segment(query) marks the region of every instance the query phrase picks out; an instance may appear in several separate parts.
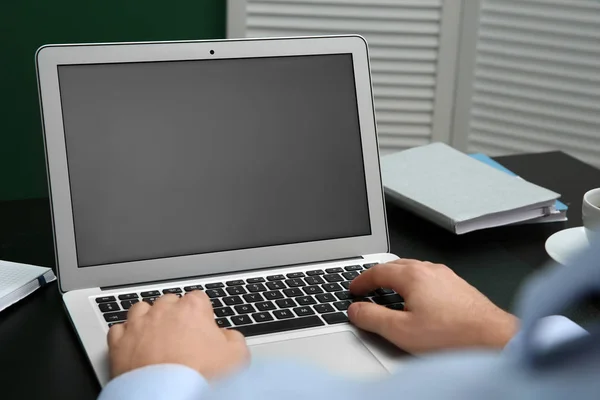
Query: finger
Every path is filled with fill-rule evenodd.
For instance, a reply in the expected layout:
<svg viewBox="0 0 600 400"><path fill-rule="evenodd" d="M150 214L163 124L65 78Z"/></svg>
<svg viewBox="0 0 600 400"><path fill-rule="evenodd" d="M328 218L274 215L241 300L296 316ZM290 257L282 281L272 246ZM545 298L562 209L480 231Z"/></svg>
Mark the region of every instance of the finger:
<svg viewBox="0 0 600 400"><path fill-rule="evenodd" d="M118 324L111 327L110 328L107 336L107 340L109 348L114 347L122 337L124 334L126 329L125 324Z"/></svg>
<svg viewBox="0 0 600 400"><path fill-rule="evenodd" d="M180 299L177 295L173 294L165 294L157 299L154 303L153 307L158 308L170 307L171 306L177 303Z"/></svg>
<svg viewBox="0 0 600 400"><path fill-rule="evenodd" d="M246 340L243 334L236 330L232 329L222 329L223 334L227 339L230 344L237 348L240 353L243 354L243 359L250 359L250 352L246 343Z"/></svg>
<svg viewBox="0 0 600 400"><path fill-rule="evenodd" d="M355 278L348 289L354 294L363 295L375 289L383 287L393 289L401 294L405 293L411 281L406 273L406 269L409 264L405 263L393 263L376 265Z"/></svg>
<svg viewBox="0 0 600 400"><path fill-rule="evenodd" d="M130 321L138 319L142 317L149 311L151 307L147 302L141 301L142 302L135 303L128 311L127 317L128 321Z"/></svg>
<svg viewBox="0 0 600 400"><path fill-rule="evenodd" d="M364 330L375 333L387 339L400 347L403 345L402 341L403 333L410 322L410 313L391 310L387 308L376 304L360 302L361 303L353 303L348 310L348 316L351 322L356 326Z"/></svg>
<svg viewBox="0 0 600 400"><path fill-rule="evenodd" d="M224 335L230 343L231 342L237 343L241 343L246 344L244 335L240 332L236 330L232 329L224 329L223 327L222 331Z"/></svg>
<svg viewBox="0 0 600 400"><path fill-rule="evenodd" d="M205 293L204 291L197 290L192 292L187 293L181 301L182 303L191 305L194 309L194 311L206 316L213 318L213 308L209 297Z"/></svg>

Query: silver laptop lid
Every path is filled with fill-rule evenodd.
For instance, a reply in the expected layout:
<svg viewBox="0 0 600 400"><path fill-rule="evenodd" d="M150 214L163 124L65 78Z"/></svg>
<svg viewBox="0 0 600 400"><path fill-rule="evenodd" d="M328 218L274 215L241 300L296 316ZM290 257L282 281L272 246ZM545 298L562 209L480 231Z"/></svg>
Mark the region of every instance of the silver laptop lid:
<svg viewBox="0 0 600 400"><path fill-rule="evenodd" d="M46 46L38 50L37 61L54 225L57 261L61 290L126 284L318 261L388 251L366 42L357 36L319 38Z"/></svg>

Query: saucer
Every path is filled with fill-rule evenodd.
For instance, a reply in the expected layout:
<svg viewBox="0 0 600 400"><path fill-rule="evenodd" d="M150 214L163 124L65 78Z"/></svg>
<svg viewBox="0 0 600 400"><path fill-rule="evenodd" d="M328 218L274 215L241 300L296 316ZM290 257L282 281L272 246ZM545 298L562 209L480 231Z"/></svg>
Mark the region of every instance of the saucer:
<svg viewBox="0 0 600 400"><path fill-rule="evenodd" d="M548 238L545 244L545 248L549 256L557 262L564 265L568 264L581 251L590 245L588 238L585 232L585 228L582 226L580 227L570 228L555 233Z"/></svg>

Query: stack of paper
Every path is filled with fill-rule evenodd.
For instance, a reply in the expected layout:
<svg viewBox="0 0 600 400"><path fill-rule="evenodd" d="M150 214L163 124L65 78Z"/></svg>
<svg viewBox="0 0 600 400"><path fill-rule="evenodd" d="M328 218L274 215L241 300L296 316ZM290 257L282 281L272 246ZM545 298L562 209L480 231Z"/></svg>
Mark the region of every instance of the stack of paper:
<svg viewBox="0 0 600 400"><path fill-rule="evenodd" d="M568 206L556 199L554 207L548 215L521 222L524 224L535 223L556 222L567 221L567 216ZM522 180L522 178L485 154L479 153L471 154L469 156L489 165L514 177Z"/></svg>
<svg viewBox="0 0 600 400"><path fill-rule="evenodd" d="M43 267L4 261L0 261L0 311L8 307L30 294L43 285L56 279L54 274L51 269Z"/></svg>
<svg viewBox="0 0 600 400"><path fill-rule="evenodd" d="M457 234L462 234L476 230L546 218L556 213L556 201L561 195L501 171L479 160L468 156L442 143L433 143L386 156L381 159L382 178L388 200L421 216Z"/></svg>

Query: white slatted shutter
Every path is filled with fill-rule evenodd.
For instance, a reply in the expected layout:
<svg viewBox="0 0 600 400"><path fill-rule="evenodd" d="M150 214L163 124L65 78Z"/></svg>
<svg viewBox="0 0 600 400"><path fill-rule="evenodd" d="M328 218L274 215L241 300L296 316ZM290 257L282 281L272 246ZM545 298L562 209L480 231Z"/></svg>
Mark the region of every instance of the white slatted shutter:
<svg viewBox="0 0 600 400"><path fill-rule="evenodd" d="M299 36L327 34L362 34L369 44L374 89L375 105L380 147L384 153L429 143L433 140L449 141L449 133L454 87L455 62L458 50L457 43L458 23L460 15L460 2L444 2L439 0L247 0L240 16L234 16L235 24L245 23L245 30L229 30L229 36L263 37L276 36ZM230 7L237 0L230 0ZM228 22L232 24L231 14Z"/></svg>
<svg viewBox="0 0 600 400"><path fill-rule="evenodd" d="M460 135L463 130L468 132L468 150L481 151L492 155L551 150L563 150L584 161L600 167L600 2L591 0L481 0L479 11L475 17L479 22L473 63L469 65L468 55L460 67L473 68L459 84L456 121L454 135ZM459 139L453 144L461 144Z"/></svg>

